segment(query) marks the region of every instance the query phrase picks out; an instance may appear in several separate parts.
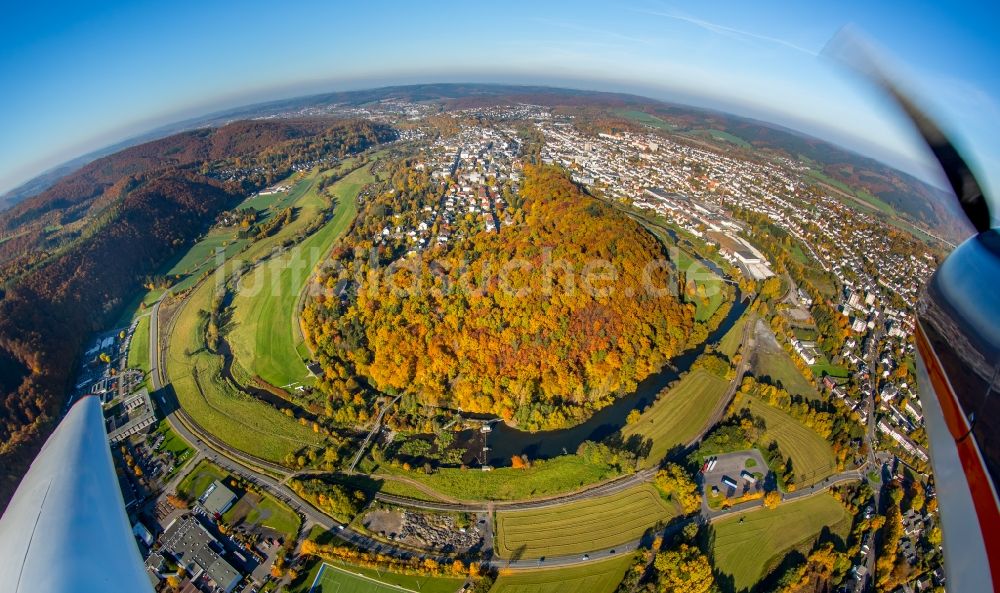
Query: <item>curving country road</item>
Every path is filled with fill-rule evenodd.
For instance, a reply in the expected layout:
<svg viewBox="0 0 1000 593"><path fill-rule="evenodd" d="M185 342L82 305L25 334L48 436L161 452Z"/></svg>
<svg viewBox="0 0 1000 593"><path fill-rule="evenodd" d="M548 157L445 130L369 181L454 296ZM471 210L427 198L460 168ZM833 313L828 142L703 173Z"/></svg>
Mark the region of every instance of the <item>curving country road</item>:
<svg viewBox="0 0 1000 593"><path fill-rule="evenodd" d="M318 510L291 490L285 482L296 474L285 467L235 449L203 429L177 405L165 416L171 428L195 449L197 457L203 457L257 485L288 504L306 518L306 524L319 525L335 534L344 541L365 549L402 558L434 558L440 562L451 561L449 557L417 552L382 542L355 531ZM381 493L376 494L376 500L399 506L436 511L450 511L488 514L487 535L492 534L492 515L494 511L524 510L552 507L612 494L652 480L656 473L656 467L623 476L570 493L524 501L473 502L469 501L434 502ZM617 546L574 555L550 558L505 560L490 555L482 561L495 568L520 569L573 565L606 558L638 549L648 541L637 539ZM697 443L708 429L720 420L748 369L749 353L753 346L752 329L755 318L751 313L744 327L741 345L742 357L726 395L721 399L697 437L686 445L691 446ZM158 300L153 306L150 315L150 377L151 391L157 393L166 385L162 368L163 354L160 349L158 312L161 304ZM784 495L782 501L790 501L819 493L838 483L865 478L862 470L833 475L823 486ZM731 514L745 512L761 505L763 501L752 501L747 504L719 511L702 508L701 519L710 522ZM381 423L381 419L391 403L382 409L366 439L352 461L352 470ZM669 534L696 518L691 516L673 521L662 533ZM163 393L158 396L159 403L168 409Z"/></svg>

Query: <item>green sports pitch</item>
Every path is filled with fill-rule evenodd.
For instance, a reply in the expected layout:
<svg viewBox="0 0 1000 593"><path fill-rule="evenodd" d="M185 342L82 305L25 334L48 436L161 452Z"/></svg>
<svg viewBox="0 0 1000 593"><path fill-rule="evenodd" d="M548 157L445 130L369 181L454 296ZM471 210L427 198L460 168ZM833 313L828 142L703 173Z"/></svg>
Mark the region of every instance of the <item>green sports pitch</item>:
<svg viewBox="0 0 1000 593"><path fill-rule="evenodd" d="M309 589L310 593L452 593L460 588L464 579L451 579L403 575L385 572L379 573L369 569L352 570L327 563L323 563Z"/></svg>

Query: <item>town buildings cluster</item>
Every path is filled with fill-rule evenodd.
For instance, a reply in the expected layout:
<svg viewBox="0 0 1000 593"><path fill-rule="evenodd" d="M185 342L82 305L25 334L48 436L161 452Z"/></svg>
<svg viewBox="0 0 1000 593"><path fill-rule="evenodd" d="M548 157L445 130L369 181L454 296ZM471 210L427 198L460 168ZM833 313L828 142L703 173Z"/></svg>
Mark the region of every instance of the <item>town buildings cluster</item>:
<svg viewBox="0 0 1000 593"><path fill-rule="evenodd" d="M427 173L441 184L443 190L437 202L423 205L417 212L398 212L388 219L386 224L372 240L377 245L403 245L409 253L415 253L436 245L445 245L458 238L484 231L495 232L504 224L510 224L505 214L509 196L516 193L520 176L520 147L514 130L484 126L464 126L457 134L440 138L432 142L418 154L414 169Z"/></svg>

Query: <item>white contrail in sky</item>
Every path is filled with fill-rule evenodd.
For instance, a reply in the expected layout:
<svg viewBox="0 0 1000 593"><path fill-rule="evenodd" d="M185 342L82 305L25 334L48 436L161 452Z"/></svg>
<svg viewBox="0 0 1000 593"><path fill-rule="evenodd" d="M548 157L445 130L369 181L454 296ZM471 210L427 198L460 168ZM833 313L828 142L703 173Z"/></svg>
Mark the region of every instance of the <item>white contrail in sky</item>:
<svg viewBox="0 0 1000 593"><path fill-rule="evenodd" d="M804 47L783 39L727 26L673 12L666 12L649 10L635 9L636 11L651 15L680 21L692 24L710 32L738 40L757 40L780 45L811 56L818 56L818 52Z"/></svg>

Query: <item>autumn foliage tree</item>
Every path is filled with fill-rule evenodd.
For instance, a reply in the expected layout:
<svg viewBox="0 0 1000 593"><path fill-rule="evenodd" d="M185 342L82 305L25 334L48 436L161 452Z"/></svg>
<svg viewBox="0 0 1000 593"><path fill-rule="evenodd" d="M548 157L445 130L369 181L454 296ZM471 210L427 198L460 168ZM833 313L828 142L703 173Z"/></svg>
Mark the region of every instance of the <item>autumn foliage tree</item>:
<svg viewBox="0 0 1000 593"><path fill-rule="evenodd" d="M427 405L447 405L478 413L492 413L528 428L557 428L572 425L611 403L618 394L629 392L687 346L693 323L693 307L682 305L672 291L675 285L660 244L636 222L581 191L560 168L549 166L527 166L519 193L524 205L508 212L512 220L497 232L480 232L393 262L393 267L378 271L366 260L354 278L360 279L355 298L347 302L324 292L306 306L302 317L304 329L326 371L320 386L333 402L332 409L355 407L355 392L347 386L347 378L356 375L383 391L412 393ZM353 237L358 246L367 245L360 237ZM398 208L385 208L386 217ZM340 255L351 257L345 247Z"/></svg>
<svg viewBox="0 0 1000 593"><path fill-rule="evenodd" d="M715 583L712 569L707 557L697 548L682 543L677 549L664 551L656 555L654 562L654 566L657 572L658 590L662 593L709 593L715 589Z"/></svg>
<svg viewBox="0 0 1000 593"><path fill-rule="evenodd" d="M668 463L665 468L660 470L656 475L654 485L668 498L679 505L685 514L697 511L700 507L700 498L696 483L681 466L673 463Z"/></svg>

